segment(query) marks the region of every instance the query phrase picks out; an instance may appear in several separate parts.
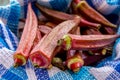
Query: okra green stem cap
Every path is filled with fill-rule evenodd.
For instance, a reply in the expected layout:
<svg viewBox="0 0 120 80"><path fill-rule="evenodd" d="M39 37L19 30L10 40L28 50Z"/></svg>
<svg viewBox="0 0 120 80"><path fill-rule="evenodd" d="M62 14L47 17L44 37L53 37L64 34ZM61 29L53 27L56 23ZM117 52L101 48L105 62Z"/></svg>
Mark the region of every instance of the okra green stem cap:
<svg viewBox="0 0 120 80"><path fill-rule="evenodd" d="M58 40L58 46L62 46L64 48L62 49L69 50L71 47L71 37L68 35L64 35L62 39Z"/></svg>
<svg viewBox="0 0 120 80"><path fill-rule="evenodd" d="M15 59L14 63L14 67L16 67L21 66L26 64L26 60L24 56L19 54L18 54L14 56L14 61Z"/></svg>

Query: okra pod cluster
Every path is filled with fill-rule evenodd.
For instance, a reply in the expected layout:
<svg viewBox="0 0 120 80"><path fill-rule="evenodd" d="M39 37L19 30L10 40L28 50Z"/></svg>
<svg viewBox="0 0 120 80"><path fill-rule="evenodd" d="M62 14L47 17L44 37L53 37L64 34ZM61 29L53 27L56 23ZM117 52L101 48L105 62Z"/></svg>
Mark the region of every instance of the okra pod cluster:
<svg viewBox="0 0 120 80"><path fill-rule="evenodd" d="M71 6L72 11L71 14L66 13L47 8L40 5L38 4L40 3L35 3L36 6L43 15L44 16L44 20L37 17L33 11L30 2L28 6L27 17L26 19L20 19L20 21L25 23L25 26L20 28L22 30L21 28L24 28L20 40L18 47L13 57L14 57L14 63L16 67L19 66L25 65L29 58L34 67L43 68L51 68L52 65L57 67L63 70L69 69L75 72L79 71L82 66L86 65L90 65L110 55L112 48L113 44L118 37L120 37L120 35L117 35L115 30L117 26L109 21L97 11L90 6L85 0L73 0Z"/></svg>

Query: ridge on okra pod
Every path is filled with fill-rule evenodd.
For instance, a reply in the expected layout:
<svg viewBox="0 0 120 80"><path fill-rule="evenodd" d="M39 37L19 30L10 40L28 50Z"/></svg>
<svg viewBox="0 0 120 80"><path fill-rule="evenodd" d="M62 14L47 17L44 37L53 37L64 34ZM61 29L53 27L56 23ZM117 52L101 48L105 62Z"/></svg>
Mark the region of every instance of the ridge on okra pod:
<svg viewBox="0 0 120 80"><path fill-rule="evenodd" d="M36 48L33 48L30 54L30 57L29 57L33 64L35 63L38 66L42 68L47 68L51 63L52 58L53 58L56 53L54 53L55 50L57 46L57 42L61 37L62 39L62 36L68 33L75 27L79 24L80 20L79 19L76 19L72 20L68 20L61 23L54 28L53 28L51 32L48 32L50 33L44 36L46 37L43 37L35 47ZM36 62L33 61L36 59Z"/></svg>
<svg viewBox="0 0 120 80"><path fill-rule="evenodd" d="M37 36L39 35L38 32L37 24L38 24L36 16L33 11L31 5L31 3L29 3L28 6L28 11L25 26L24 24L24 28L20 41L16 51L15 52L14 56L13 54L14 62L14 66L16 67L25 65L27 61L31 50L36 43L36 41L40 41L35 39L39 39L40 35L38 38Z"/></svg>

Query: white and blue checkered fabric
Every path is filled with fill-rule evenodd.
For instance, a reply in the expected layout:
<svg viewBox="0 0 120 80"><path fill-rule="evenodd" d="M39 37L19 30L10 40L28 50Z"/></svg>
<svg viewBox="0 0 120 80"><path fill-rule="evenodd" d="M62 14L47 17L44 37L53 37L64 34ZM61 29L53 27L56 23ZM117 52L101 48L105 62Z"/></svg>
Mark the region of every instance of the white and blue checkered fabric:
<svg viewBox="0 0 120 80"><path fill-rule="evenodd" d="M62 71L59 69L55 67L49 70L43 69L34 68L31 64L30 61L24 66L16 68L13 67L13 54L17 47L19 41L17 35L19 18L21 17L25 17L27 12L27 3L30 1L34 3L36 0L9 0L10 2L9 4L4 6L0 6L0 80L120 80L120 38L117 39L115 43L113 51L113 55L107 58L94 67L87 66L83 66L79 72L78 73L74 73L71 71L70 70ZM120 18L120 0L87 0L90 5L94 8L99 11L109 19L108 16L115 14L118 17L116 18L114 19L113 23L115 23L117 22L120 23L119 16ZM37 2L38 2L43 5L60 11L67 11L68 8L72 0L37 0ZM32 5L33 8L36 14L38 14L38 12L34 5ZM120 29L118 26L118 32L116 33L120 34Z"/></svg>

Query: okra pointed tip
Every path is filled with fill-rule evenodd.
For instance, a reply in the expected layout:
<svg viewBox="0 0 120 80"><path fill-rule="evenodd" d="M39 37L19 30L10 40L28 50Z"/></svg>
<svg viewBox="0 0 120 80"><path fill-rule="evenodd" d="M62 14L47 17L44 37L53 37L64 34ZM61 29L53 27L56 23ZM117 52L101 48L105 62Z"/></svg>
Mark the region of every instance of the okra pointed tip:
<svg viewBox="0 0 120 80"><path fill-rule="evenodd" d="M49 70L54 66L51 64L46 68Z"/></svg>
<svg viewBox="0 0 120 80"><path fill-rule="evenodd" d="M110 23L104 25L107 27L116 28L117 28L117 25Z"/></svg>
<svg viewBox="0 0 120 80"><path fill-rule="evenodd" d="M114 28L117 28L117 25L114 24L110 25Z"/></svg>

